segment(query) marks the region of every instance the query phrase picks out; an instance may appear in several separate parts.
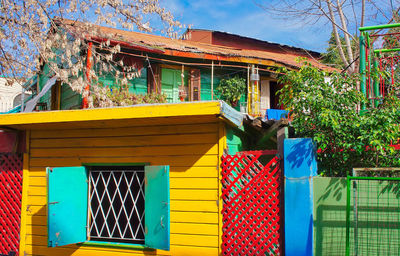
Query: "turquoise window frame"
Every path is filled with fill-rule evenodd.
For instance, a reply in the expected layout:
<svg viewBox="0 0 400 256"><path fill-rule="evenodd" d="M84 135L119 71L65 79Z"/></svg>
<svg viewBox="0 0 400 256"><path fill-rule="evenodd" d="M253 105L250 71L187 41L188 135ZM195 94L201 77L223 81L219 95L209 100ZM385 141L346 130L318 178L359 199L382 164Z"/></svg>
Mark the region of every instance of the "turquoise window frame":
<svg viewBox="0 0 400 256"><path fill-rule="evenodd" d="M141 244L120 243L116 242L93 241L92 241L88 240L82 243L83 246L95 247L108 248L132 249L133 250L146 250L151 251L156 249L152 248L151 248Z"/></svg>
<svg viewBox="0 0 400 256"><path fill-rule="evenodd" d="M141 163L103 164L97 163L76 167L67 167L47 168L48 200L48 246L53 247L79 243L84 246L108 247L129 249L146 250L160 249L165 250L170 250L170 206L169 173L169 166L152 166L147 163ZM145 176L145 245L115 242L99 241L88 241L87 232L88 196L88 183L87 178L88 172L87 167L92 166L144 166ZM71 211L65 210L71 207L66 203L70 204L79 201L81 206L77 215L86 219L85 224L85 231L83 235L82 230L82 223L79 224L81 232L65 232L66 229L75 230L75 223L65 222L61 229L57 224L62 224L63 221ZM79 186L81 189L77 191L75 187L71 188L65 185L76 179L76 173L79 173ZM59 197L61 200L55 205L64 207L61 213L54 208L50 200L56 201ZM53 239L65 238L62 243L55 243ZM59 171L60 175L49 174L52 169ZM53 190L60 186L64 187L61 193ZM82 168L86 173L86 179L83 179ZM78 199L70 198L70 193L79 198ZM73 169L79 171L71 173ZM85 197L81 197L83 193L85 193ZM62 177L57 180L57 176Z"/></svg>

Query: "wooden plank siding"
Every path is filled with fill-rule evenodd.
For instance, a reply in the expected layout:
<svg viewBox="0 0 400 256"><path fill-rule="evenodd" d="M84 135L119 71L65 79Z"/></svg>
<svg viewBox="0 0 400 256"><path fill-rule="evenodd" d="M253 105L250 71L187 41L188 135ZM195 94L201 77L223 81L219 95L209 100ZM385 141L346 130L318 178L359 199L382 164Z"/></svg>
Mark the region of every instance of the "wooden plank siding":
<svg viewBox="0 0 400 256"><path fill-rule="evenodd" d="M59 94L60 100L60 107L59 109L65 110L76 109L80 109L82 106L82 95L72 90L72 89L69 85L65 84L64 83L61 87L60 96Z"/></svg>
<svg viewBox="0 0 400 256"><path fill-rule="evenodd" d="M22 236L24 248L21 248L20 255L172 255L218 255L221 235L219 171L219 163L220 155L223 151L220 137L225 134L222 121L211 117L201 123L196 123L190 116L185 124L179 125L161 125L141 126L137 124L131 127L115 128L95 128L51 130L31 130L29 141L29 169L27 177L27 185L23 192L26 197L26 212ZM170 165L171 231L171 251L129 249L96 247L85 245L74 245L52 248L47 248L46 185L46 167L76 166L94 163L98 164L139 163L147 163L151 165Z"/></svg>

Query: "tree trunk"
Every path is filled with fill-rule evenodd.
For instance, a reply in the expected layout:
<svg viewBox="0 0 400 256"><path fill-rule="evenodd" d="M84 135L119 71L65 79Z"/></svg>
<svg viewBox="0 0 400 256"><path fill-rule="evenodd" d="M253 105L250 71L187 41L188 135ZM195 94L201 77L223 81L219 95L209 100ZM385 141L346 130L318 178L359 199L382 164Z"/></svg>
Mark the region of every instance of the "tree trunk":
<svg viewBox="0 0 400 256"><path fill-rule="evenodd" d="M349 69L348 67L348 72L351 73L355 72L354 67L355 66L353 62L354 59L351 44L350 39L348 33L345 32L348 32L346 19L343 13L342 6L342 5L340 2L340 0L337 0L337 8L339 16L341 21L342 27L345 31L344 36L346 47L348 56L348 60L350 64L351 62Z"/></svg>
<svg viewBox="0 0 400 256"><path fill-rule="evenodd" d="M339 54L345 66L348 66L349 64L343 50L341 43L340 38L336 25L335 17L332 4L330 0L326 0L327 5L329 10L329 15L332 22L331 22L334 35L336 43L338 48Z"/></svg>

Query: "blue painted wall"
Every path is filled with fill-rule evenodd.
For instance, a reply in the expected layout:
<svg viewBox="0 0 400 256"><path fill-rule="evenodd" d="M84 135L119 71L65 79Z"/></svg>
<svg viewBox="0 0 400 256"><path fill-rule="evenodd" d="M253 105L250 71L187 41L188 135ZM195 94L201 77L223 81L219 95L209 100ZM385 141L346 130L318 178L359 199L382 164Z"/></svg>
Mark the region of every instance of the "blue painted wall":
<svg viewBox="0 0 400 256"><path fill-rule="evenodd" d="M284 139L284 166L285 196L285 255L290 256L294 255L298 256L307 255L313 255L313 188L312 177L317 175L317 166L315 148L312 139Z"/></svg>

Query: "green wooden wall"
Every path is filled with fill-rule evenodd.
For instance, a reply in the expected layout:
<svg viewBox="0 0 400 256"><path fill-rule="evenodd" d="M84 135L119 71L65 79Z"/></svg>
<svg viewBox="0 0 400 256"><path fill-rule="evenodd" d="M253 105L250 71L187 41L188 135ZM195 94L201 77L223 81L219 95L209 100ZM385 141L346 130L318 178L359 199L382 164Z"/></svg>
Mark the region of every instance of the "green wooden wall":
<svg viewBox="0 0 400 256"><path fill-rule="evenodd" d="M60 109L65 110L76 109L80 109L82 105L82 95L72 90L70 86L66 84L62 84L61 88L60 105Z"/></svg>
<svg viewBox="0 0 400 256"><path fill-rule="evenodd" d="M80 109L82 104L82 95L72 90L72 88L67 84L62 84L61 89L61 94L60 96L61 102L60 106L61 110ZM129 90L132 93L145 95L147 92L147 71L145 67L142 71L140 76L128 81ZM119 88L119 85L116 81L114 75L110 73L99 77L99 82L105 86L109 86L113 88ZM39 77L39 90L42 90L47 81L51 78L49 75L50 71L47 64L43 68L42 74ZM51 89L38 101L41 103L46 103L48 111L51 107Z"/></svg>
<svg viewBox="0 0 400 256"><path fill-rule="evenodd" d="M161 68L161 80L162 90L167 96L167 102L172 103L180 102L179 97L179 88L181 85L181 69ZM61 88L61 109L65 110L70 109L79 109L82 103L82 99L81 95L73 91L67 84L63 84ZM147 69L143 68L140 76L129 81L129 93L142 94L142 95L147 93ZM201 69L201 100L206 101L211 100L211 70L207 69ZM227 78L232 74L232 70L228 70L219 68L214 71L214 100L220 99L216 90L217 87L221 79ZM115 74L110 73L99 77L99 83L114 88L119 88L120 84L115 81ZM41 90L49 79L49 69L47 65L45 65L42 73L39 77L39 89ZM51 90L38 102L47 103L47 109L49 109L51 105ZM245 92L239 101L238 105L234 107L236 110L240 111L240 103L246 102L247 96ZM186 87L188 87L189 81L189 72L185 69L184 76L184 83Z"/></svg>
<svg viewBox="0 0 400 256"><path fill-rule="evenodd" d="M201 70L201 100L211 100L211 72L208 70ZM220 79L218 76L215 76L214 79L214 95L218 94L217 93L216 89L215 89L219 83ZM216 99L214 96L214 100Z"/></svg>
<svg viewBox="0 0 400 256"><path fill-rule="evenodd" d="M237 153L238 152L246 150L247 143L246 138L243 133L237 129L230 126L226 126L226 136L227 140L228 152L229 155L233 155Z"/></svg>
<svg viewBox="0 0 400 256"><path fill-rule="evenodd" d="M211 100L211 70L207 69L201 69L201 100ZM214 100L216 100L220 99L218 93L216 89L221 79L228 78L232 74L232 70L226 70L218 68L214 73L214 80L213 84L214 88ZM240 104L247 101L247 93L243 94L238 103L234 108L239 111L240 111Z"/></svg>
<svg viewBox="0 0 400 256"><path fill-rule="evenodd" d="M170 103L176 103L180 102L179 95L179 86L180 88L182 82L181 75L181 70L175 69L166 68L162 68L161 71L161 80L162 92L166 94L167 96L167 102ZM186 88L186 90L189 94L188 87L188 73L185 69L184 74L184 85Z"/></svg>
<svg viewBox="0 0 400 256"><path fill-rule="evenodd" d="M44 86L50 78L50 77L48 74L50 73L50 69L48 65L46 64L45 64L42 71L42 75L41 73L38 78L39 82L39 91L41 91L42 90ZM39 101L39 103L46 103L47 107L47 109L50 109L51 105L51 91L50 89Z"/></svg>
<svg viewBox="0 0 400 256"><path fill-rule="evenodd" d="M139 94L143 95L147 93L147 69L143 68L140 73L140 76L128 81L129 89L129 93ZM116 82L115 75L114 73L109 73L99 77L99 83L112 88L120 88L120 83Z"/></svg>
<svg viewBox="0 0 400 256"><path fill-rule="evenodd" d="M313 177L314 201L314 255L325 255L340 256L345 255L346 229L346 178L326 177Z"/></svg>
<svg viewBox="0 0 400 256"><path fill-rule="evenodd" d="M62 110L77 109L81 108L82 100L82 98L80 94L72 90L70 86L66 84L62 84L61 89L60 102L61 100L60 107ZM41 91L47 82L51 77L51 72L47 64L45 64L42 70L42 72L39 76L39 91ZM39 101L39 103L45 103L47 107L47 111L51 109L51 90L49 90Z"/></svg>

